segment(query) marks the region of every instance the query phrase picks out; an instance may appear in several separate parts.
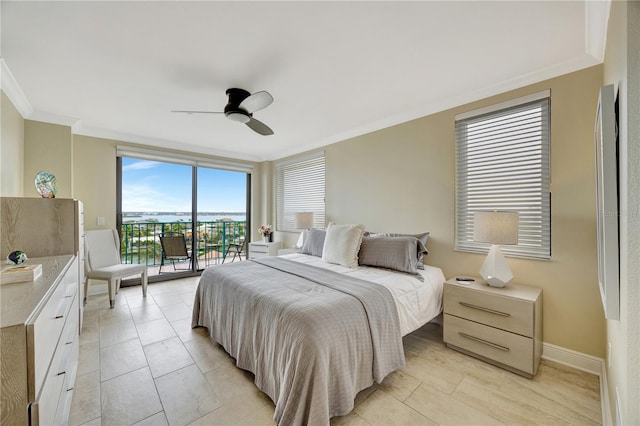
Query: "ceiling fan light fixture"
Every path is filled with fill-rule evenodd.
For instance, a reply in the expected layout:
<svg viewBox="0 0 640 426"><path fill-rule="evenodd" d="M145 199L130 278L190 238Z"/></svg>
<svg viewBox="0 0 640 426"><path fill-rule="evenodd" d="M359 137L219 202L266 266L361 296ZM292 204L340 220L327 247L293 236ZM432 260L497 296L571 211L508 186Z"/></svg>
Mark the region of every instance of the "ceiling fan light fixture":
<svg viewBox="0 0 640 426"><path fill-rule="evenodd" d="M250 121L250 116L245 113L239 112L228 112L227 114L226 112L226 117L233 121L239 122L245 124Z"/></svg>
<svg viewBox="0 0 640 426"><path fill-rule="evenodd" d="M195 113L202 114L223 114L229 119L246 125L255 132L261 135L265 136L274 134L273 130L263 123L253 117L253 112L263 109L268 106L273 102L273 98L268 92L264 91L257 92L253 94L243 89L235 88L231 88L226 91L228 98L228 102L223 111L206 111L184 110L175 110L172 112L177 112L191 114Z"/></svg>

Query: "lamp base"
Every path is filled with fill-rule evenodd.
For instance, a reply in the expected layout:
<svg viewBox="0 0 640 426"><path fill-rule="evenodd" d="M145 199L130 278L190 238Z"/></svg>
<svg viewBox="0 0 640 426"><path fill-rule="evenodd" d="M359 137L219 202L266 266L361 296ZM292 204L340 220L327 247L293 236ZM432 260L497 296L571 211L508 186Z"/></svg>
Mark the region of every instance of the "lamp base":
<svg viewBox="0 0 640 426"><path fill-rule="evenodd" d="M513 278L513 276L507 262L502 253L499 245L492 245L480 271L482 278L486 280L489 286L502 288Z"/></svg>

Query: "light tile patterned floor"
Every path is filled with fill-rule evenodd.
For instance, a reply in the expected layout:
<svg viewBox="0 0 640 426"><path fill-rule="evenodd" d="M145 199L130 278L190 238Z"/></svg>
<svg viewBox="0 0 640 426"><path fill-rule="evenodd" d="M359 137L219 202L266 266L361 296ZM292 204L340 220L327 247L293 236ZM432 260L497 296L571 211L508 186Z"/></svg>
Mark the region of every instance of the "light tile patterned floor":
<svg viewBox="0 0 640 426"><path fill-rule="evenodd" d="M205 329L191 329L191 311L198 277L149 285L147 298L142 298L140 287L123 288L117 296L115 309L110 309L106 294L90 296L86 305L78 371L69 423L73 425L271 425L274 407L269 398L255 387L252 374L239 369L221 347L209 341ZM433 425L554 424L600 424L601 420L598 377L543 360L536 378L529 380L446 348L442 342L442 330L438 324L429 324L404 338L407 367L389 375L383 382L360 393L356 399L356 408L347 416L332 419L332 425Z"/></svg>

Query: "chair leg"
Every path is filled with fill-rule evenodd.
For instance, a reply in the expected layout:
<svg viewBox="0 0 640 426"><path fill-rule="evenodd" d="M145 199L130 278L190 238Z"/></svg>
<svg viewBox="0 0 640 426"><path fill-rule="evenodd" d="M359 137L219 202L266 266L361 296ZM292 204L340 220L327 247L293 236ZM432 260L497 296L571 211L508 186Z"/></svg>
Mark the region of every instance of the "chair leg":
<svg viewBox="0 0 640 426"><path fill-rule="evenodd" d="M146 297L147 293L147 286L148 282L147 275L147 270L145 269L142 273L141 277L142 279L142 285L143 297Z"/></svg>
<svg viewBox="0 0 640 426"><path fill-rule="evenodd" d="M116 286L116 279L109 279L108 282L109 299L110 303L110 308L114 307L115 300Z"/></svg>

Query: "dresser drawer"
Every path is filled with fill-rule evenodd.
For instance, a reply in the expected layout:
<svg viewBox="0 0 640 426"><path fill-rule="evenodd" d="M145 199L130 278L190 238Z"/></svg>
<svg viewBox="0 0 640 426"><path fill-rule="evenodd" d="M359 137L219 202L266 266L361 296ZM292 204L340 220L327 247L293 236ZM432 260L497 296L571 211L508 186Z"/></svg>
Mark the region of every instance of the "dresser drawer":
<svg viewBox="0 0 640 426"><path fill-rule="evenodd" d="M78 315L79 307L77 303L77 293L78 285L77 281L78 271L76 260L68 268L55 288L53 295L44 306L32 324L27 326L28 343L34 350L28 355L33 357L32 363L34 367L30 374L30 393L32 398L37 398L51 361L66 324L70 321L78 328Z"/></svg>
<svg viewBox="0 0 640 426"><path fill-rule="evenodd" d="M446 285L444 289L444 312L450 314L476 322L488 325L529 337L534 337L534 304L526 300L502 296L491 293L482 292L457 286Z"/></svg>
<svg viewBox="0 0 640 426"><path fill-rule="evenodd" d="M28 343L34 350L28 354L33 357L32 364L34 368L30 373L30 393L33 398L37 397L46 375L46 373L61 335L67 317L70 313L73 298L65 297L66 287L63 283L59 283L52 296L45 305L33 324L27 327Z"/></svg>
<svg viewBox="0 0 640 426"><path fill-rule="evenodd" d="M62 406L67 402L62 400L68 395L67 391L73 388L77 367L79 348L79 339L77 334L78 320L77 315L69 315L65 323L50 364L45 380L37 397L37 401L31 406L31 414L39 419L38 423L42 425L61 424L66 424L66 420L62 422ZM72 298L71 309L78 309L78 299L75 294Z"/></svg>
<svg viewBox="0 0 640 426"><path fill-rule="evenodd" d="M460 318L445 313L444 319L445 323L443 340L448 344L473 353L485 358L505 365L524 372L530 375L534 374L534 344L533 339Z"/></svg>
<svg viewBox="0 0 640 426"><path fill-rule="evenodd" d="M75 260L65 274L63 278L63 283L62 283L65 287L65 297L70 297L74 295L78 290L78 277L79 273L78 262L79 261Z"/></svg>

